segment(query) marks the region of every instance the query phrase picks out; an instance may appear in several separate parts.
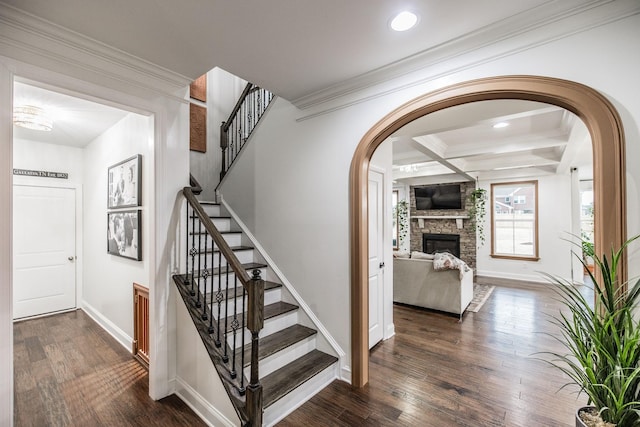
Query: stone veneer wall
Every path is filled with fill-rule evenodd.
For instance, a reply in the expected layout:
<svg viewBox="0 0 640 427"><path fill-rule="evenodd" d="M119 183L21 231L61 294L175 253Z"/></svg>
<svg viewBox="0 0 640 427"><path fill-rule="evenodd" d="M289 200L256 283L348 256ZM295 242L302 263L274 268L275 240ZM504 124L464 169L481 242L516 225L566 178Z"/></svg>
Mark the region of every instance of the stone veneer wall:
<svg viewBox="0 0 640 427"><path fill-rule="evenodd" d="M414 186L410 186L410 247L411 251L422 251L422 233L456 234L460 234L460 258L466 262L471 268L476 269L476 234L473 228L470 220L463 220L463 228L458 230L455 219L424 219L424 228L419 228L418 220L413 218L415 216L437 216L468 215L468 211L471 205L470 195L475 188L475 182L463 182L460 183L463 196L465 209L461 210L416 210L416 204L414 190Z"/></svg>

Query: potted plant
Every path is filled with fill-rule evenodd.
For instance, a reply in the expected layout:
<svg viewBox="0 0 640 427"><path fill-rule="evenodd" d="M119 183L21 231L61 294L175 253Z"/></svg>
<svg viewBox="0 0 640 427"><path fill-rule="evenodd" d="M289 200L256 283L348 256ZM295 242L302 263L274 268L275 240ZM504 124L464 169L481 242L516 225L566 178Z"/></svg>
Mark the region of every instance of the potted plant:
<svg viewBox="0 0 640 427"><path fill-rule="evenodd" d="M481 188L477 188L470 193L471 206L468 212L474 232L476 230L479 241L481 247L484 243L485 239L484 232L484 220L486 213L486 190Z"/></svg>
<svg viewBox="0 0 640 427"><path fill-rule="evenodd" d="M564 346L566 352L544 352L544 361L559 369L569 377L570 381L566 386L572 383L578 387L578 392L586 394L592 409L580 408L576 414L576 426L611 426L624 427L640 425L640 320L633 317L640 301L640 282L619 284L618 270L625 248L638 236L624 243L620 249L611 251L610 257L592 255L596 268L596 273L587 272L593 284L595 300L592 304L581 291L566 280L548 275L565 308L559 314L551 317L551 321L559 327L559 335L554 337ZM589 411L602 418L601 424L589 424L583 420L581 414Z"/></svg>
<svg viewBox="0 0 640 427"><path fill-rule="evenodd" d="M398 246L402 246L403 242L407 235L408 229L408 202L405 200L400 200L397 204L394 212L395 218L393 218L397 221L398 227Z"/></svg>

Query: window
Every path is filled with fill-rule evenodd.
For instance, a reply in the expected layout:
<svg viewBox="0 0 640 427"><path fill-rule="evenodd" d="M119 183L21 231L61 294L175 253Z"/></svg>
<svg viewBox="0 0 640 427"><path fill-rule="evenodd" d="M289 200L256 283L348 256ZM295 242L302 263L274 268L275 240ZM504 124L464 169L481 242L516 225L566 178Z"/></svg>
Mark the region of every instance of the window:
<svg viewBox="0 0 640 427"><path fill-rule="evenodd" d="M537 222L538 218L537 195L537 181L491 184L491 199L493 216L492 223L492 257L513 258L521 259L538 260L538 227ZM517 205L517 209L504 201L513 199L513 205Z"/></svg>

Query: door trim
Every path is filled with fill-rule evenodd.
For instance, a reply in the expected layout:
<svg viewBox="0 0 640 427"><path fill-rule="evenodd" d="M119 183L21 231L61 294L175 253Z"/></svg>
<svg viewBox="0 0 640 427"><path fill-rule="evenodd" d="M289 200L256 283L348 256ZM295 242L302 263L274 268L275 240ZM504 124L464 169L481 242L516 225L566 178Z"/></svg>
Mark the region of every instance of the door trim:
<svg viewBox="0 0 640 427"><path fill-rule="evenodd" d="M542 102L562 107L574 113L584 121L592 138L594 166L595 247L597 252L609 247L620 247L627 237L626 215L625 144L622 122L617 111L610 101L597 91L579 83L555 78L525 75L493 77L463 82L422 95L397 108L385 116L366 133L356 148L351 164L349 189L351 262L351 328L352 384L357 387L363 387L369 380L368 325L368 278L367 265L368 231L366 202L369 162L376 148L391 134L406 124L424 115L450 107L477 101L497 99L518 99ZM627 261L625 257L619 267L622 284L627 280Z"/></svg>

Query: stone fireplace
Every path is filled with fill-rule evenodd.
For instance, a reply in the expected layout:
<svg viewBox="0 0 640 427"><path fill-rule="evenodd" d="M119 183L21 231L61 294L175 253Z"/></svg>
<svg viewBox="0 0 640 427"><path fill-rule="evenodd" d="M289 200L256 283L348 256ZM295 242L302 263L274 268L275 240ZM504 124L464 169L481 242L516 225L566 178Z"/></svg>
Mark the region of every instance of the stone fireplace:
<svg viewBox="0 0 640 427"><path fill-rule="evenodd" d="M459 258L460 256L460 235L458 234L423 233L422 237L423 247L423 252L425 253L432 254L438 252L449 252Z"/></svg>
<svg viewBox="0 0 640 427"><path fill-rule="evenodd" d="M432 252L424 246L423 235L455 235L459 236L457 244L457 254L450 248L440 248L439 251L447 249L474 269L476 268L476 233L472 223L468 218L468 213L471 206L470 194L475 188L475 182L460 182L463 201L463 209L457 210L417 210L414 190L414 186L410 187L410 229L410 251ZM440 244L451 245L450 242L440 242Z"/></svg>

